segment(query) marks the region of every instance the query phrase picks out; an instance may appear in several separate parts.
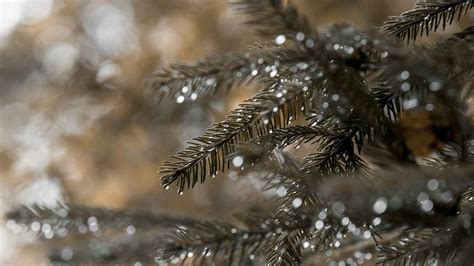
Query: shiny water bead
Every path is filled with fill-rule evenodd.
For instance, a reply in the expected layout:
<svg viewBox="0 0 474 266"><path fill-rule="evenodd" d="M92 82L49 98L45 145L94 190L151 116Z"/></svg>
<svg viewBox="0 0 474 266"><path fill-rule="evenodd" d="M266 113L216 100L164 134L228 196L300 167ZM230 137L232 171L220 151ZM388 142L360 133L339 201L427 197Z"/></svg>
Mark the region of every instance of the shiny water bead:
<svg viewBox="0 0 474 266"><path fill-rule="evenodd" d="M283 45L281 44L285 43L286 39L285 35L278 35L275 39L275 43L278 45Z"/></svg>
<svg viewBox="0 0 474 266"><path fill-rule="evenodd" d="M244 162L244 158L241 156L237 156L232 159L232 163L234 167L240 167L242 166Z"/></svg>
<svg viewBox="0 0 474 266"><path fill-rule="evenodd" d="M126 231L128 235L132 235L135 234L136 230L136 229L133 225L129 225L126 229Z"/></svg>
<svg viewBox="0 0 474 266"><path fill-rule="evenodd" d="M299 208L302 204L303 202L301 198L295 198L292 202L292 206L295 208Z"/></svg>
<svg viewBox="0 0 474 266"><path fill-rule="evenodd" d="M315 223L315 228L318 230L322 230L320 229L324 228L324 222L321 220L317 220Z"/></svg>
<svg viewBox="0 0 474 266"><path fill-rule="evenodd" d="M277 191L277 195L280 197L284 197L287 193L287 188L283 186L279 186L281 187L278 187Z"/></svg>
<svg viewBox="0 0 474 266"><path fill-rule="evenodd" d="M309 247L310 245L311 244L307 241L305 241L302 243L302 247L305 249Z"/></svg>
<svg viewBox="0 0 474 266"><path fill-rule="evenodd" d="M439 91L442 87L441 83L439 82L431 82L429 86L429 89L434 92Z"/></svg>
<svg viewBox="0 0 474 266"><path fill-rule="evenodd" d="M373 211L378 214L381 214L385 212L388 206L388 202L386 198L380 197L382 198L377 199L373 206Z"/></svg>
<svg viewBox="0 0 474 266"><path fill-rule="evenodd" d="M301 42L302 41L305 39L305 34L302 32L298 32L296 35L296 40Z"/></svg>
<svg viewBox="0 0 474 266"><path fill-rule="evenodd" d="M60 256L63 260L68 261L72 259L74 254L73 250L71 249L72 248L66 247L62 249L60 253Z"/></svg>
<svg viewBox="0 0 474 266"><path fill-rule="evenodd" d="M176 97L176 102L179 104L184 102L185 101L185 97L182 95L180 95Z"/></svg>
<svg viewBox="0 0 474 266"><path fill-rule="evenodd" d="M400 79L402 80L406 80L410 77L410 73L407 71L403 71L400 75Z"/></svg>

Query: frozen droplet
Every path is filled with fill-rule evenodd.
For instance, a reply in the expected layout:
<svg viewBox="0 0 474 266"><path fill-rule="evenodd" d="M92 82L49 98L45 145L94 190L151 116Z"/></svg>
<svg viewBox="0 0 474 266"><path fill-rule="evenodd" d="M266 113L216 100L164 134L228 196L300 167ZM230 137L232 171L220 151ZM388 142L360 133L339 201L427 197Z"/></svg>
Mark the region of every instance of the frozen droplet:
<svg viewBox="0 0 474 266"><path fill-rule="evenodd" d="M178 95L180 96L176 97L176 102L179 103L179 104L184 102L185 98L183 95Z"/></svg>
<svg viewBox="0 0 474 266"><path fill-rule="evenodd" d="M378 214L381 214L385 212L387 208L388 204L386 203L388 202L386 198L380 197L382 198L377 199L373 206L373 211Z"/></svg>
<svg viewBox="0 0 474 266"><path fill-rule="evenodd" d="M254 69L255 70L252 70L251 74L252 76L256 76L258 74L258 70Z"/></svg>
<svg viewBox="0 0 474 266"><path fill-rule="evenodd" d="M275 107L271 110L276 113L277 111L278 113L278 107Z"/></svg>
<svg viewBox="0 0 474 266"><path fill-rule="evenodd" d="M292 206L295 208L299 208L302 204L303 202L301 198L295 198L292 202Z"/></svg>
<svg viewBox="0 0 474 266"><path fill-rule="evenodd" d="M329 107L329 103L328 102L324 102L322 105L323 108L326 109Z"/></svg>
<svg viewBox="0 0 474 266"><path fill-rule="evenodd" d="M286 39L285 35L278 35L275 39L275 43L278 45L280 45L284 43L285 43Z"/></svg>
<svg viewBox="0 0 474 266"><path fill-rule="evenodd" d="M183 191L179 191L179 193L177 194L182 195L183 193Z"/></svg>
<svg viewBox="0 0 474 266"><path fill-rule="evenodd" d="M170 186L168 185L164 187L165 190L169 190Z"/></svg>
<svg viewBox="0 0 474 266"><path fill-rule="evenodd" d="M190 258L194 256L194 253L192 252L188 252L187 254L187 258L188 257Z"/></svg>
<svg viewBox="0 0 474 266"><path fill-rule="evenodd" d="M283 97L283 93L282 92L278 92L276 95L277 98L279 98Z"/></svg>
<svg viewBox="0 0 474 266"><path fill-rule="evenodd" d="M331 97L333 101L338 101L340 98L338 94L333 94L335 95L331 95L333 96Z"/></svg>
<svg viewBox="0 0 474 266"><path fill-rule="evenodd" d="M184 86L181 91L183 91L181 92L185 94L189 92L189 87L188 86Z"/></svg>
<svg viewBox="0 0 474 266"><path fill-rule="evenodd" d="M196 100L197 98L197 93L193 93L190 95L190 99L192 100Z"/></svg>
<svg viewBox="0 0 474 266"><path fill-rule="evenodd" d="M268 119L264 119L263 123L266 125L270 122L269 121Z"/></svg>
<svg viewBox="0 0 474 266"><path fill-rule="evenodd" d="M232 159L232 163L234 167L240 167L242 166L244 162L244 158L241 156L237 156Z"/></svg>

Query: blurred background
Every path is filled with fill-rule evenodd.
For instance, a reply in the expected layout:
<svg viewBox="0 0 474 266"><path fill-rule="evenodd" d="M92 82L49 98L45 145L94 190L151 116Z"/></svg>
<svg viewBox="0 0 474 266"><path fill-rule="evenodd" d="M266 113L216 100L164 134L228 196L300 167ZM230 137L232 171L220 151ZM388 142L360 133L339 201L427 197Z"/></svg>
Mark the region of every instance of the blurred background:
<svg viewBox="0 0 474 266"><path fill-rule="evenodd" d="M259 196L251 181L236 179L236 172L231 171L179 197L173 189L166 191L161 189L157 172L160 162L175 152L185 147L186 141L198 135L213 122L220 119L240 102L256 91L254 86L234 89L228 94L179 104L168 102L156 104L143 96L142 83L154 70L171 62L192 62L205 55L218 52L243 50L259 38L252 30L242 24L244 17L231 11L226 0L0 0L0 215L22 204L39 204L52 207L63 202L113 208L134 208L206 218L225 217L265 199ZM363 28L379 27L388 15L397 15L414 4L414 0L389 1L385 0L297 0L296 3L315 25L322 26L345 20ZM31 234L15 234L0 220L0 264L26 265L45 262L47 253ZM462 30L463 26L455 22L445 34ZM469 20L474 19L472 11Z"/></svg>

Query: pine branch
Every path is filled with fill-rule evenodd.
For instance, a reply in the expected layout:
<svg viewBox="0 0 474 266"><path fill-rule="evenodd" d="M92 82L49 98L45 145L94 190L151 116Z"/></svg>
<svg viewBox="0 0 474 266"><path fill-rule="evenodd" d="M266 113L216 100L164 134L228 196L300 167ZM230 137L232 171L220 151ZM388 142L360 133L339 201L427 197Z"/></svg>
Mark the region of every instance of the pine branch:
<svg viewBox="0 0 474 266"><path fill-rule="evenodd" d="M291 47L283 48L279 48L265 44L260 44L250 49L248 54L232 53L213 55L203 59L192 65L187 65L175 64L163 69L159 70L150 77L146 83L145 87L147 96L159 102L167 98L175 101L181 103L189 99L194 100L203 94L214 94L220 91L228 91L233 87L246 83L257 78L273 78L277 76L278 71L304 72L307 68L311 67L312 62L308 61L308 55L303 51Z"/></svg>
<svg viewBox="0 0 474 266"><path fill-rule="evenodd" d="M252 18L245 23L257 27L259 33L265 35L273 37L280 36L285 36L302 43L304 43L308 40L314 44L315 39L314 35L315 31L309 23L307 18L299 13L294 5L289 0L241 0L233 2L233 3L238 11L247 14Z"/></svg>
<svg viewBox="0 0 474 266"><path fill-rule="evenodd" d="M238 145L238 150L234 156L240 156L244 157L247 163L253 163L261 158L271 153L276 149L282 149L292 144L296 144L296 148L298 148L303 144L316 144L322 137L330 135L328 129L322 126L300 126L290 126L292 127L278 129L271 133L252 139L247 142Z"/></svg>
<svg viewBox="0 0 474 266"><path fill-rule="evenodd" d="M306 86L286 80L273 84L267 89L246 101L235 110L223 121L215 124L200 137L194 139L188 148L179 152L174 157L179 161L173 162L164 162L160 170L163 175L161 184L166 187L177 181L178 190L179 194L186 188L192 188L199 180L202 184L208 176L213 176L229 167L228 156L236 151L235 143L246 141L254 137L266 134L276 129L285 127L291 121L295 119L302 113L311 108L311 102L313 91Z"/></svg>
<svg viewBox="0 0 474 266"><path fill-rule="evenodd" d="M382 31L408 41L415 40L418 36L422 37L424 33L427 37L431 31L436 31L441 25L443 30L447 27L446 26L452 23L456 17L459 19L469 11L474 6L474 2L471 0L437 0L435 1L426 1L417 3L413 9L403 13L399 16L391 17L385 22L382 28Z"/></svg>
<svg viewBox="0 0 474 266"><path fill-rule="evenodd" d="M68 234L76 231L82 234L88 232L95 233L110 229L117 229L124 230L129 226L135 233L135 230L145 230L160 227L175 226L177 222L184 224L192 223L194 221L175 217L159 215L144 211L116 210L101 208L94 208L83 206L65 206L55 209L50 209L36 205L31 207L23 206L6 214L5 218L14 222L18 225L27 225L28 229L37 232L41 232L45 235L58 236L64 237ZM50 228L47 230L39 230L42 228Z"/></svg>

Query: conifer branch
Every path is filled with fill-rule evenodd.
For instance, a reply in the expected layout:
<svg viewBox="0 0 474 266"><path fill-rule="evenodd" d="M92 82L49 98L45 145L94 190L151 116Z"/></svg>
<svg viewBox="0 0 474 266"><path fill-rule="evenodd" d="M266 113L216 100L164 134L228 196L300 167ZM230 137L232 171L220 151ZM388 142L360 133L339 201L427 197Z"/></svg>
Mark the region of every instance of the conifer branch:
<svg viewBox="0 0 474 266"><path fill-rule="evenodd" d="M254 47L246 54L242 54L234 52L222 54L213 55L203 59L194 64L190 65L175 64L163 69L159 70L149 77L145 86L147 97L159 102L166 98L181 103L187 100L194 100L203 94L214 94L220 91L228 92L232 87L244 84L254 79L265 78L274 78L279 71L304 72L313 63L308 60L308 55L303 51L291 47L283 48L278 48L264 43Z"/></svg>
<svg viewBox="0 0 474 266"><path fill-rule="evenodd" d="M229 167L228 156L236 151L235 143L246 141L254 137L266 134L276 129L284 127L304 112L312 107L313 89L308 89L308 87L290 80L282 80L271 85L268 89L264 90L241 105L235 110L223 121L215 124L200 137L194 139L188 148L177 153L174 157L177 162L164 162L160 170L163 175L161 184L166 187L177 181L178 190L179 194L186 188L192 188L199 180L202 184L208 176L213 176Z"/></svg>
<svg viewBox="0 0 474 266"><path fill-rule="evenodd" d="M101 208L95 208L83 206L63 206L59 208L51 209L36 205L31 207L23 206L12 211L6 214L5 218L14 222L18 225L26 225L28 229L37 232L48 233L40 228L49 228L53 232L52 236L58 235L64 237L70 233L79 233L84 234L88 232L94 233L100 231L111 229L125 230L129 226L133 227L132 231L139 230L146 230L158 227L174 226L178 222L182 224L193 223L193 220L154 214L149 212L133 210L117 210Z"/></svg>
<svg viewBox="0 0 474 266"><path fill-rule="evenodd" d="M315 31L309 23L307 18L298 12L297 8L288 0L241 0L233 2L233 3L238 11L249 15L250 19L245 23L256 27L259 33L265 35L273 37L280 35L285 36L302 43L309 39L315 42Z"/></svg>
<svg viewBox="0 0 474 266"><path fill-rule="evenodd" d="M403 40L405 38L408 42L411 40L415 41L418 36L422 37L425 33L427 37L431 31L436 31L441 26L443 30L449 25L453 23L456 16L458 20L470 10L474 6L474 2L471 0L437 0L435 1L428 1L418 2L413 9L403 13L399 16L391 17L383 24L382 31L398 37Z"/></svg>

